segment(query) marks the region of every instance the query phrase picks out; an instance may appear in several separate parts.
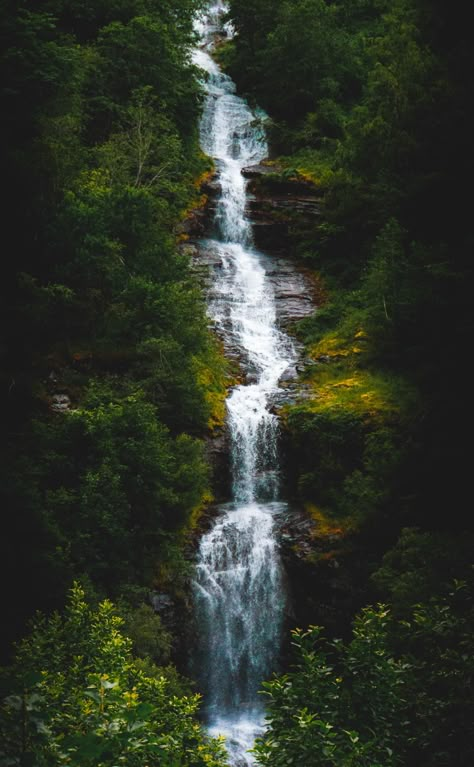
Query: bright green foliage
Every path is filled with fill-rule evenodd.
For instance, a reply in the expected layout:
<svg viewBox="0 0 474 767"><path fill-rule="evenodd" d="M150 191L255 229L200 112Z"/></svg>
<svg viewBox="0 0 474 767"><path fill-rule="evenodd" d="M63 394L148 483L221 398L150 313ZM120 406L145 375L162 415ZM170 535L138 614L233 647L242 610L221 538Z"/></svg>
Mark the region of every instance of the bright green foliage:
<svg viewBox="0 0 474 767"><path fill-rule="evenodd" d="M376 609L367 608L356 621L353 640L346 648L341 641L323 642L318 628L292 633L297 656L295 670L266 684L265 689L270 705L268 720L270 727L269 731L259 742L256 749L259 763L265 765L305 764L309 767L323 766L375 765L387 767L403 763L395 750L403 731L401 716L404 708L409 664L394 659L387 646L387 625L389 618L387 610L381 607Z"/></svg>
<svg viewBox="0 0 474 767"><path fill-rule="evenodd" d="M473 759L472 732L473 710L469 691L473 681L474 667L472 661L474 616L471 593L466 584L457 582L447 595L412 607L408 620L396 622L385 607L367 608L355 619L352 642L322 641L319 628L294 632L295 665L292 671L263 685L269 706L269 730L258 742L255 750L259 764L275 767L297 764L328 767L413 765L419 767L448 766L456 753L456 763L467 767Z"/></svg>
<svg viewBox="0 0 474 767"><path fill-rule="evenodd" d="M8 696L4 699L0 722L1 730L0 765L73 765L79 767L112 767L117 764L135 767L145 764L163 767L216 767L224 764L222 745L206 739L195 719L198 703L198 696L175 696L165 676L158 673L147 674L131 656L131 642L122 633L123 620L116 616L112 603L105 601L94 610L85 603L83 591L76 584L71 591L64 616L54 615L48 619L37 617L30 636L21 643L9 679L4 680L10 687Z"/></svg>

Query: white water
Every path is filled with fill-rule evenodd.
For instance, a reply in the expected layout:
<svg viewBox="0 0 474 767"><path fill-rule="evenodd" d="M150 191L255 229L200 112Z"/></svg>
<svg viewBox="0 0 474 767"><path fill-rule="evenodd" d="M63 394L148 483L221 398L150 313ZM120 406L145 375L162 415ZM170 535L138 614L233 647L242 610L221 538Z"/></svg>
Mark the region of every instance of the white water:
<svg viewBox="0 0 474 767"><path fill-rule="evenodd" d="M296 352L290 339L277 328L274 295L260 255L253 247L251 228L245 216L246 182L241 172L243 167L260 162L268 154L261 114L255 114L235 92L235 85L218 67L209 54L216 33L222 30L223 3L215 3L198 21L196 27L202 42L194 60L208 75L206 86L207 96L201 126L201 141L204 151L215 158L221 190L217 208L214 239L206 241L206 248L212 250L222 265L209 305L209 312L218 330L241 349L248 383L234 388L227 401L233 479L232 502L221 506L213 528L201 539L194 585L195 607L200 636L197 662L209 732L225 735L231 764L237 767L253 765L254 761L248 750L263 728L264 710L258 693L262 682L276 668L286 599L282 568L274 533L275 516L285 507L278 499L277 418L269 411L269 402L278 390L278 382L283 372L295 364Z"/></svg>

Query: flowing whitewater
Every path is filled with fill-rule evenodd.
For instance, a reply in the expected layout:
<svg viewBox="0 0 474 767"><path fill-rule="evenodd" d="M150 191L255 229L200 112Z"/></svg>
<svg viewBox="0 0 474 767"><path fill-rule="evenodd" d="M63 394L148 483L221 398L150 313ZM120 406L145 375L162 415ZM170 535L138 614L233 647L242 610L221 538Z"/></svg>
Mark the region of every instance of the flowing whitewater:
<svg viewBox="0 0 474 767"><path fill-rule="evenodd" d="M222 26L224 3L216 3L199 18L196 27L202 41L194 60L206 73L206 98L201 127L201 141L204 151L215 159L221 191L218 199L214 225L214 237L202 245L213 252L221 268L209 299L209 313L227 345L240 350L246 383L234 388L227 401L227 414L230 437L233 485L231 502L221 506L212 528L201 540L194 584L194 598L200 646L196 663L204 699L206 720L211 733L225 735L231 765L245 767L255 763L248 751L263 726L264 714L259 690L262 682L276 668L286 599L282 568L275 536L275 519L285 506L279 499L277 439L278 424L276 416L270 412L270 402L279 390L278 383L283 373L295 365L296 352L291 340L277 328L274 294L264 266L265 258L253 248L251 227L245 216L246 182L241 172L243 167L260 162L268 154L261 114L252 110L235 92L235 85L219 68L210 55L217 34L231 36L232 30Z"/></svg>

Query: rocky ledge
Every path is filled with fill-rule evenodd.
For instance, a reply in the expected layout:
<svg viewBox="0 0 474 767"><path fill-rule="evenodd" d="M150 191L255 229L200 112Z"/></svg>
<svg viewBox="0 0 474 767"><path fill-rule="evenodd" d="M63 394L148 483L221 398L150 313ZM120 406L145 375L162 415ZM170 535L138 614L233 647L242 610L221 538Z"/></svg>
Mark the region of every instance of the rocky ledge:
<svg viewBox="0 0 474 767"><path fill-rule="evenodd" d="M345 635L349 630L348 616L353 614L363 604L366 594L361 592L360 584L354 574L362 568L352 535L334 525L329 526L320 522L298 505L290 503L287 509L276 521L276 531L282 559L284 564L290 596L291 611L287 618L289 629L295 626L324 625L329 635L336 636Z"/></svg>
<svg viewBox="0 0 474 767"><path fill-rule="evenodd" d="M243 168L242 173L249 181L247 214L254 227L254 237L258 247L273 253L285 253L290 243L289 227L314 225L321 213L321 199L313 183L302 178L286 175L284 169L271 165L261 164Z"/></svg>

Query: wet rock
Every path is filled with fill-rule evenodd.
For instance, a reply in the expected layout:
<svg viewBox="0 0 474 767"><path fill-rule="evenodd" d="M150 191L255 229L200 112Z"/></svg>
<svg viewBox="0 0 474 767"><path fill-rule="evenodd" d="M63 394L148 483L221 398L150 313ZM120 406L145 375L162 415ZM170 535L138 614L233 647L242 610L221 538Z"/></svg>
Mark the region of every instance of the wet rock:
<svg viewBox="0 0 474 767"><path fill-rule="evenodd" d="M180 252L187 257L193 262L196 258L198 254L198 248L194 243L184 242L179 247Z"/></svg>
<svg viewBox="0 0 474 767"><path fill-rule="evenodd" d="M204 266L210 270L217 268L222 269L222 257L218 250L210 244L209 244L204 241L196 244L196 247L193 258L193 262L194 266Z"/></svg>
<svg viewBox="0 0 474 767"><path fill-rule="evenodd" d="M282 170L280 166L270 165L261 163L255 165L244 167L241 171L242 175L246 178L251 179L259 178L266 175L278 173Z"/></svg>
<svg viewBox="0 0 474 767"><path fill-rule="evenodd" d="M50 407L53 412L62 413L68 412L71 408L71 402L70 398L67 394L63 393L53 394L50 401Z"/></svg>
<svg viewBox="0 0 474 767"><path fill-rule="evenodd" d="M296 370L298 374L305 373L309 368L313 368L319 364L319 359L315 360L316 359L307 358L300 361L296 366Z"/></svg>
<svg viewBox="0 0 474 767"><path fill-rule="evenodd" d="M297 214L307 217L320 216L320 199L315 196L305 196L288 193L284 195L266 196L254 194L249 197L247 212L251 219L268 219L270 223L276 213L291 214L292 218Z"/></svg>
<svg viewBox="0 0 474 767"><path fill-rule="evenodd" d="M342 535L321 535L318 531L318 523L301 508L289 505L287 511L281 518L276 528L280 551L285 568L292 605L292 614L288 616L288 629L295 626L304 627L311 625L324 625L329 635L340 636L349 630L351 618L360 605L361 596L353 579L354 567L354 552L350 539Z"/></svg>
<svg viewBox="0 0 474 767"><path fill-rule="evenodd" d="M202 192L212 197L217 198L221 192L222 187L220 183L215 176L209 180L206 180L203 184L201 188Z"/></svg>
<svg viewBox="0 0 474 767"><path fill-rule="evenodd" d="M160 613L166 612L173 608L174 604L172 597L168 594L165 593L151 592L149 596L150 603L153 608L155 612Z"/></svg>
<svg viewBox="0 0 474 767"><path fill-rule="evenodd" d="M314 312L315 305L313 285L309 274L284 257L271 257L261 254L260 258L274 291L277 320L279 327L286 328L294 322ZM196 242L192 257L193 269L198 275L210 303L215 299L215 286L223 266L222 255L210 239ZM254 371L250 368L247 352L240 344L240 339L226 320L225 312L220 325L214 327L224 344L226 357L239 363L243 370L247 382L251 382ZM295 370L285 372L282 380L295 378Z"/></svg>
<svg viewBox="0 0 474 767"><path fill-rule="evenodd" d="M176 228L176 234L179 235L193 236L194 237L203 235L207 229L209 212L206 208L198 208L200 209L195 209L189 212L184 220L180 222Z"/></svg>
<svg viewBox="0 0 474 767"><path fill-rule="evenodd" d="M296 265L289 259L274 256L273 258L266 258L264 265L270 282L274 290L277 319L280 326L285 328L289 325L315 312L315 296L310 274Z"/></svg>
<svg viewBox="0 0 474 767"><path fill-rule="evenodd" d="M304 557L305 555L314 551L313 539L316 531L316 524L312 518L303 511L298 509L290 508L285 517L281 519L278 534L280 544L283 554L291 552L291 556Z"/></svg>
<svg viewBox="0 0 474 767"><path fill-rule="evenodd" d="M297 372L298 366L294 367L293 366L286 369L281 376L279 380L279 386L287 382L290 382L295 380L297 376Z"/></svg>
<svg viewBox="0 0 474 767"><path fill-rule="evenodd" d="M309 384L300 381L296 375L294 379L280 379L279 383L280 389L272 395L270 403L270 411L279 416L282 408L286 406L292 405L298 402L307 401L314 397L313 387Z"/></svg>
<svg viewBox="0 0 474 767"><path fill-rule="evenodd" d="M218 501L229 497L231 482L229 434L227 429L223 428L207 439L205 448L208 460L212 473L212 484L214 496Z"/></svg>
<svg viewBox="0 0 474 767"><path fill-rule="evenodd" d="M274 166L259 165L244 168L242 174L249 179L247 208L246 212L253 225L255 241L258 247L273 253L283 253L291 247L291 231L294 226L314 228L321 213L321 199L314 184L301 178L286 178L282 173L282 169Z"/></svg>

